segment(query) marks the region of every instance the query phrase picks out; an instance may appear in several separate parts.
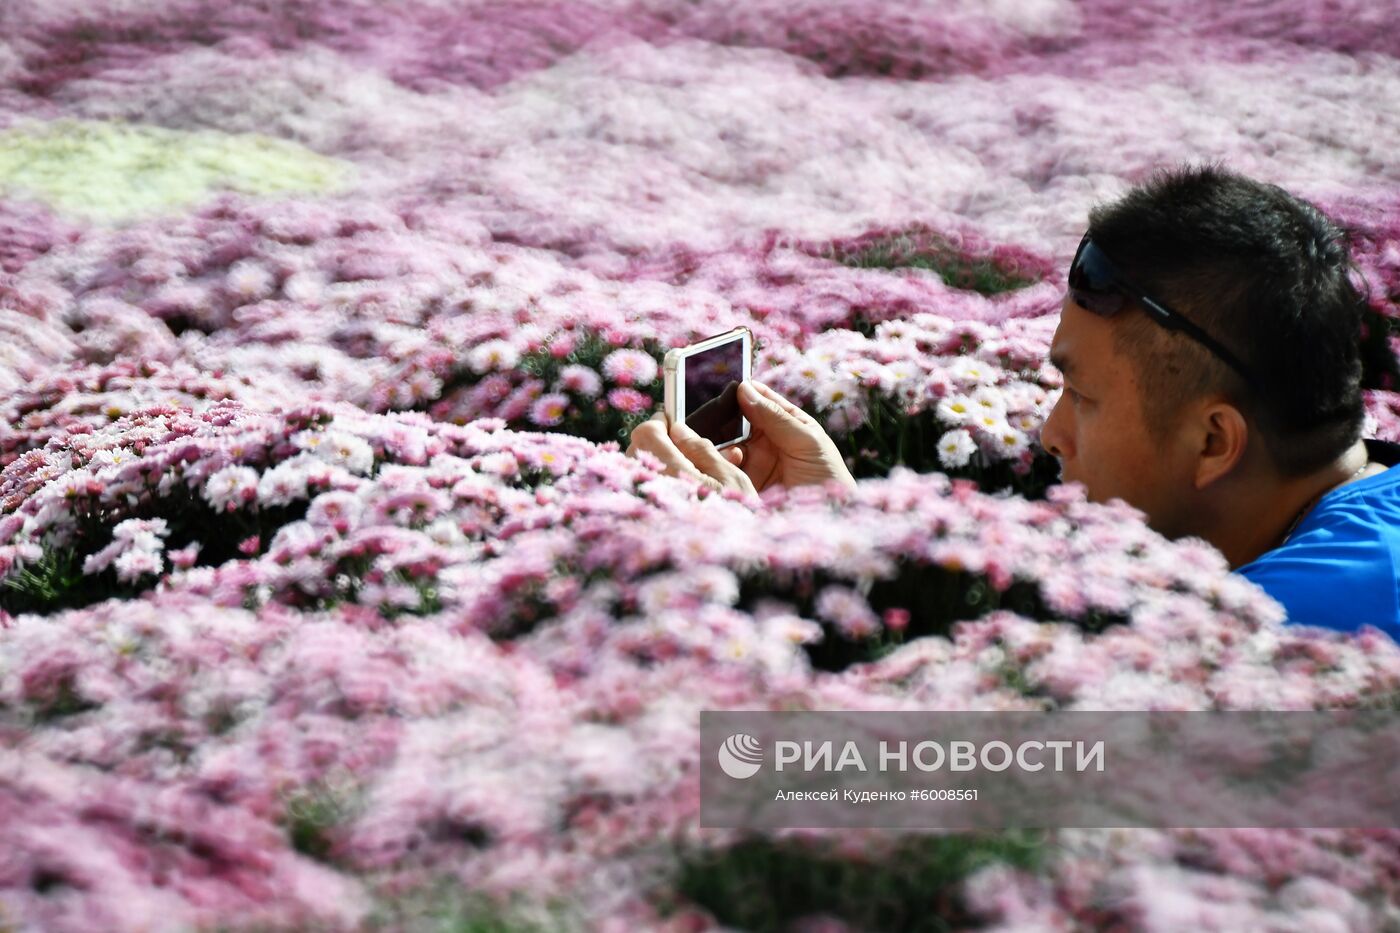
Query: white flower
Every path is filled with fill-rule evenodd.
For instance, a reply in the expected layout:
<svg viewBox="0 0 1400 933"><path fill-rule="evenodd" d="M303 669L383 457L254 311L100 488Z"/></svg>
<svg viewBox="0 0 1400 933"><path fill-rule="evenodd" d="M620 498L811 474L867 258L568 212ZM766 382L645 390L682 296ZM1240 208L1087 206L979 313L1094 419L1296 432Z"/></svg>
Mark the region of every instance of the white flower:
<svg viewBox="0 0 1400 933"><path fill-rule="evenodd" d="M1030 433L1038 429L1043 423L1043 418L1032 411L1027 411L1015 415L1008 419L1011 425L1024 432Z"/></svg>
<svg viewBox="0 0 1400 933"><path fill-rule="evenodd" d="M1001 456L1007 458L1014 458L1027 449L1029 441L1026 435L1009 424L994 433L990 433L994 450Z"/></svg>
<svg viewBox="0 0 1400 933"><path fill-rule="evenodd" d="M309 504L306 519L309 523L318 527L332 527L338 522L343 522L348 530L358 527L364 506L361 500L355 494L342 490L336 490L321 493Z"/></svg>
<svg viewBox="0 0 1400 933"><path fill-rule="evenodd" d="M479 459L477 467L479 472L494 475L506 479L513 477L519 473L519 464L517 458L508 451L498 451L482 455Z"/></svg>
<svg viewBox="0 0 1400 933"><path fill-rule="evenodd" d="M826 426L832 434L843 434L853 432L865 424L868 417L868 412L864 405L858 404L839 405L829 410L827 414Z"/></svg>
<svg viewBox="0 0 1400 933"><path fill-rule="evenodd" d="M875 325L874 332L876 339L897 341L906 339L910 336L914 326L906 321L896 319L881 322Z"/></svg>
<svg viewBox="0 0 1400 933"><path fill-rule="evenodd" d="M710 601L727 605L734 605L739 595L739 582L735 574L727 568L710 565L696 567L687 572L685 582L692 592Z"/></svg>
<svg viewBox="0 0 1400 933"><path fill-rule="evenodd" d="M920 384L923 370L915 361L906 359L894 361L885 367L893 386L898 387L905 383Z"/></svg>
<svg viewBox="0 0 1400 933"><path fill-rule="evenodd" d="M115 447L115 448L99 450L93 453L88 469L95 473L106 467L116 467L127 466L136 461L137 457L132 451L124 447Z"/></svg>
<svg viewBox="0 0 1400 933"><path fill-rule="evenodd" d="M113 539L127 541L137 547L161 547L158 538L168 535L168 523L164 518L141 519L131 518L118 523L113 530Z"/></svg>
<svg viewBox="0 0 1400 933"><path fill-rule="evenodd" d="M272 293L275 281L271 272L261 265L252 261L244 260L234 264L229 270L225 281L228 291L237 298L246 302L261 300Z"/></svg>
<svg viewBox="0 0 1400 933"><path fill-rule="evenodd" d="M802 354L790 362L786 367L787 372L796 380L798 392L809 392L822 381L829 378L833 375L833 370L828 360L817 358L810 354Z"/></svg>
<svg viewBox="0 0 1400 933"><path fill-rule="evenodd" d="M602 388L602 381L597 372L587 366L572 364L561 368L557 384L558 388L565 389L590 398L595 397L599 394Z"/></svg>
<svg viewBox="0 0 1400 933"><path fill-rule="evenodd" d="M827 585L818 595L814 607L817 615L832 622L843 635L853 639L864 638L876 632L879 627L878 619L865 598L851 588L839 585Z"/></svg>
<svg viewBox="0 0 1400 933"><path fill-rule="evenodd" d="M814 393L815 403L818 409L823 411L841 405L848 405L863 397L860 388L854 379L847 377L837 377L825 381L819 384Z"/></svg>
<svg viewBox="0 0 1400 933"><path fill-rule="evenodd" d="M305 459L295 458L279 464L263 474L258 485L258 500L260 504L274 506L285 505L295 500L306 497L308 476L307 465Z"/></svg>
<svg viewBox="0 0 1400 933"><path fill-rule="evenodd" d="M889 378L889 388L898 399L905 404L911 404L920 400L923 395L923 370L916 362L909 360L898 360L885 367Z"/></svg>
<svg viewBox="0 0 1400 933"><path fill-rule="evenodd" d="M373 448L361 438L340 430L331 430L323 432L309 431L303 432L295 437L294 441L327 463L340 466L350 472L363 475L368 473L374 462Z"/></svg>
<svg viewBox="0 0 1400 933"><path fill-rule="evenodd" d="M966 429L959 428L946 432L940 439L938 445L939 458L940 462L945 469L952 469L964 466L969 462L977 447L971 435Z"/></svg>
<svg viewBox="0 0 1400 933"><path fill-rule="evenodd" d="M988 385L979 385L970 394L970 399L984 415L990 413L1003 416L1007 409L1005 394L998 388Z"/></svg>
<svg viewBox="0 0 1400 933"><path fill-rule="evenodd" d="M298 303L307 303L316 301L322 298L328 285L328 280L324 274L316 270L307 270L294 273L283 283L283 293L288 300Z"/></svg>
<svg viewBox="0 0 1400 933"><path fill-rule="evenodd" d="M119 580L128 583L134 583L144 575L161 573L165 564L160 552L141 549L132 549L116 558L113 564Z"/></svg>
<svg viewBox="0 0 1400 933"><path fill-rule="evenodd" d="M423 532L436 543L444 547L451 547L462 546L466 544L466 538L457 522L450 518L439 518L424 528Z"/></svg>
<svg viewBox="0 0 1400 933"><path fill-rule="evenodd" d="M223 468L210 476L204 487L203 496L215 510L221 512L226 511L229 505L241 506L256 496L259 479L258 473L250 467L238 465L231 465Z"/></svg>
<svg viewBox="0 0 1400 933"><path fill-rule="evenodd" d="M963 425L971 422L979 406L968 396L960 394L952 394L940 400L936 407L936 413L939 419L951 425Z"/></svg>
<svg viewBox="0 0 1400 933"><path fill-rule="evenodd" d="M407 387L410 391L410 397L413 402L438 398L443 388L443 382L429 370L420 370L412 375L407 382Z"/></svg>
<svg viewBox="0 0 1400 933"><path fill-rule="evenodd" d="M1004 413L989 411L984 409L974 413L970 421L970 426L982 433L990 435L1000 432L1010 427Z"/></svg>
<svg viewBox="0 0 1400 933"><path fill-rule="evenodd" d="M657 362L652 356L640 350L621 348L610 353L603 360L600 367L604 375L614 382L624 386L645 385L655 380L659 371Z"/></svg>
<svg viewBox="0 0 1400 933"><path fill-rule="evenodd" d="M863 358L854 358L843 361L836 368L838 375L847 376L854 380L864 387L876 389L880 391L888 391L892 383L891 378L885 366L877 361Z"/></svg>
<svg viewBox="0 0 1400 933"><path fill-rule="evenodd" d="M467 356L467 363L473 372L480 374L490 371L508 370L516 366L519 361L519 353L513 345L505 340L496 339L484 342L471 350Z"/></svg>
<svg viewBox="0 0 1400 933"><path fill-rule="evenodd" d="M824 636L824 630L816 623L792 614L783 614L762 620L759 625L762 638L791 645L815 643L821 641Z"/></svg>
<svg viewBox="0 0 1400 933"><path fill-rule="evenodd" d="M302 554L311 552L324 540L325 530L306 520L290 522L278 529L268 546L268 551L278 551L285 550Z"/></svg>
<svg viewBox="0 0 1400 933"><path fill-rule="evenodd" d="M997 377L997 367L974 357L961 355L952 359L947 365L947 372L954 381L964 386L986 385L994 383Z"/></svg>

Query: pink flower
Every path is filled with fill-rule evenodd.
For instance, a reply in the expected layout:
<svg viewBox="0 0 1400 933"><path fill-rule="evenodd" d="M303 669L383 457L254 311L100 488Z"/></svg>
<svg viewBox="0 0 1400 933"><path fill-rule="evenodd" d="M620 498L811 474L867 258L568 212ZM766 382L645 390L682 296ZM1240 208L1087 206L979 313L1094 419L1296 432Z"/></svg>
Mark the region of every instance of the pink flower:
<svg viewBox="0 0 1400 933"><path fill-rule="evenodd" d="M607 393L608 403L613 407L626 413L633 414L643 412L653 405L653 400L647 395L632 388L616 388Z"/></svg>
<svg viewBox="0 0 1400 933"><path fill-rule="evenodd" d="M544 427L551 427L561 423L569 407L569 398L562 393L550 393L539 398L532 406L530 412L530 419L534 424Z"/></svg>
<svg viewBox="0 0 1400 933"><path fill-rule="evenodd" d="M608 379L621 386L646 385L656 380L659 369L658 363L651 355L639 350L627 348L620 348L612 352L602 361L601 368L603 373Z"/></svg>
<svg viewBox="0 0 1400 933"><path fill-rule="evenodd" d="M231 511L254 501L257 496L259 481L259 474L249 466L231 465L220 470L211 476L205 485L203 493L204 497L216 511Z"/></svg>
<svg viewBox="0 0 1400 933"><path fill-rule="evenodd" d="M851 639L862 639L878 630L878 619L863 596L848 587L833 584L825 586L817 598L815 608L817 615L833 623L842 634Z"/></svg>
<svg viewBox="0 0 1400 933"><path fill-rule="evenodd" d="M173 567L180 569L187 569L193 565L201 548L200 543L196 541L183 548L168 552L168 557Z"/></svg>
<svg viewBox="0 0 1400 933"><path fill-rule="evenodd" d="M602 391L602 381L597 372L586 366L574 364L561 368L558 380L557 387L591 398L596 396Z"/></svg>
<svg viewBox="0 0 1400 933"><path fill-rule="evenodd" d="M886 629L893 632L901 632L907 628L910 620L910 614L909 609L892 607L885 610L883 617L883 622Z"/></svg>
<svg viewBox="0 0 1400 933"><path fill-rule="evenodd" d="M162 556L159 552L142 550L128 550L112 562L120 582L134 583L142 576L160 574L164 565Z"/></svg>

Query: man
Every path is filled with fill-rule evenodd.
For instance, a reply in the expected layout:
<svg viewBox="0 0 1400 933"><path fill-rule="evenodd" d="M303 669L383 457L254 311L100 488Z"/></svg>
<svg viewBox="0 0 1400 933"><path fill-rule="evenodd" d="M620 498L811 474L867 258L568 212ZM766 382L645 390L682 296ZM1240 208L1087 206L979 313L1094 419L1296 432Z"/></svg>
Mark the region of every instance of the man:
<svg viewBox="0 0 1400 933"><path fill-rule="evenodd" d="M1119 498L1144 512L1148 524L1169 539L1195 535L1218 547L1234 571L1254 581L1284 606L1290 621L1350 631L1368 623L1400 639L1400 449L1400 445L1360 438L1364 417L1359 331L1364 303L1347 273L1352 267L1339 230L1314 208L1279 189L1209 166L1162 172L1109 205L1096 207L1074 261L1049 359L1064 376L1064 390L1041 430L1041 444L1061 462L1062 480L1082 483L1091 502ZM765 386L745 382L739 397L755 433L745 449L718 450L681 426L668 434L662 414L635 429L628 452L650 450L674 473L688 473L712 485L760 491L772 482L853 482L833 444L812 417Z"/></svg>

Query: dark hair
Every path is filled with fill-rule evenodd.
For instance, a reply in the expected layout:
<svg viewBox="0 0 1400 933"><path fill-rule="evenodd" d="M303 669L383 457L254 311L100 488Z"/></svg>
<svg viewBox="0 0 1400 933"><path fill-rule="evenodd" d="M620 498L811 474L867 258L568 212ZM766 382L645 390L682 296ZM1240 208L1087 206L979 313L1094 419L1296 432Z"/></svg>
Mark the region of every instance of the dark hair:
<svg viewBox="0 0 1400 933"><path fill-rule="evenodd" d="M1274 185L1253 181L1213 164L1161 170L1114 202L1090 211L1089 234L1133 284L1198 325L1242 360L1263 384L1256 391L1230 366L1185 333L1168 330L1136 309L1115 328L1114 346L1134 364L1140 384L1140 404L1149 436L1164 440L1189 403L1208 394L1222 394L1239 409L1262 440L1275 469L1283 476L1300 476L1326 466L1358 440L1364 421L1360 328L1367 303L1351 278L1355 271L1341 231L1315 207Z"/></svg>

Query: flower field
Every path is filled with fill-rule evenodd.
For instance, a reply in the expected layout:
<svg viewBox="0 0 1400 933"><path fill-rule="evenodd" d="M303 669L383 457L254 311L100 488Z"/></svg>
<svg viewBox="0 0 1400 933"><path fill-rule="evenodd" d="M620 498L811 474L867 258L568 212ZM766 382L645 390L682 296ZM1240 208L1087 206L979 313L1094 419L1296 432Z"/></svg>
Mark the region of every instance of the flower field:
<svg viewBox="0 0 1400 933"><path fill-rule="evenodd" d="M788 831L759 835L699 828L699 710L1148 710L1390 708L1400 705L1400 646L1373 628L1348 636L1283 624L1283 610L1201 539L1164 540L1125 502L1090 503L1038 443L1061 384L1045 358L1086 211L1162 165L1209 158L1308 198L1347 228L1370 295L1366 437L1400 439L1400 7L1370 0L885 0L431 0L45 1L0 12L0 931L529 930L1182 930L1400 930L1400 830ZM744 324L756 335L756 376L816 414L848 458L859 488L774 488L757 499L712 492L625 451L630 430L659 407L664 350Z"/></svg>

